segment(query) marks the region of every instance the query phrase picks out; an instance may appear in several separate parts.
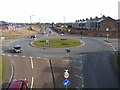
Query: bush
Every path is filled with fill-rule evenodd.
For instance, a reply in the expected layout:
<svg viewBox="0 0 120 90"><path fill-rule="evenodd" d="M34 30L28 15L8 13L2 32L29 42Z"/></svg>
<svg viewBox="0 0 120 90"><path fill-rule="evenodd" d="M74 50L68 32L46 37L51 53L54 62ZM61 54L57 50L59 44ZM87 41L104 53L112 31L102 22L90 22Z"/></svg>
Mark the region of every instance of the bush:
<svg viewBox="0 0 120 90"><path fill-rule="evenodd" d="M61 45L70 45L67 43L61 43Z"/></svg>

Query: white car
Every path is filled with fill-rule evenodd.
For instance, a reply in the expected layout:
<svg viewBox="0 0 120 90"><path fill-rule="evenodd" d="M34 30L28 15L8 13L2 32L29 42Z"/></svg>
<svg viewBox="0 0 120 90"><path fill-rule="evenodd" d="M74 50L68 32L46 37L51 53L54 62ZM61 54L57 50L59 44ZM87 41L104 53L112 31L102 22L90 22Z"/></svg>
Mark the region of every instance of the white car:
<svg viewBox="0 0 120 90"><path fill-rule="evenodd" d="M16 53L21 53L22 52L22 48L21 45L15 45L13 48Z"/></svg>

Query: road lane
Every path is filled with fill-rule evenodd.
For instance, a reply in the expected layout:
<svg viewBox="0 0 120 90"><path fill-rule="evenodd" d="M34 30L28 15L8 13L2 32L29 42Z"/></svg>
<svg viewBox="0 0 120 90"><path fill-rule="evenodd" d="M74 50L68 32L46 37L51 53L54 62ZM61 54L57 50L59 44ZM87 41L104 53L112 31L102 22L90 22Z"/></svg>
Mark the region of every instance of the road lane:
<svg viewBox="0 0 120 90"><path fill-rule="evenodd" d="M32 76L34 76L34 83L33 88L53 88L54 86L53 85L53 81L51 71L50 64L48 59L41 59L33 58L34 67L32 72Z"/></svg>
<svg viewBox="0 0 120 90"><path fill-rule="evenodd" d="M69 74L70 74L69 78L70 82L70 86L67 88L74 88L74 81L73 74L74 76L73 69L71 66L71 60L63 59L52 59L51 63L52 61L52 64L54 73L55 81L55 88L65 88L64 84L63 86L63 81L65 80L64 75L64 71L65 69L69 70Z"/></svg>
<svg viewBox="0 0 120 90"><path fill-rule="evenodd" d="M33 57L30 57L31 64L32 70L34 68L33 64L33 60L32 59Z"/></svg>
<svg viewBox="0 0 120 90"><path fill-rule="evenodd" d="M85 45L81 47L79 47L71 48L71 51L70 56L73 58L77 56L78 56L77 60L81 60L79 56L83 54L86 54L83 59L81 64L76 63L72 69L70 71L75 75L71 75L74 77L71 77L73 81L70 82L75 83L70 85L77 85L74 87L81 87L83 86L87 88L94 88L109 87L107 88L113 87L117 87L117 77L114 71L110 62L111 56L112 56L109 52L113 51L113 49L110 45L105 43L104 41L105 40L101 38L87 37L83 37L82 39L85 43ZM40 56L49 57L65 57L65 49L51 49L49 48L45 49L37 48L29 46L28 40L26 38L25 40L21 40L20 42L13 43L15 44L19 43L22 44L23 48L23 52L20 54L17 55L33 56L42 57ZM60 88L64 87L63 84L63 82L64 78L62 77L63 71L67 66L69 69L69 65L71 65L72 64L65 63L66 61L66 59L63 63L63 61L52 60L53 66L53 68L55 72L55 77L56 83L57 81L56 87L60 87ZM43 75L35 75L34 79L35 83L34 81L33 87L39 87L40 79L41 76ZM33 60L34 66L34 73L38 74L39 70L37 67L38 70L36 70L36 66L39 66L40 68L44 67L37 64L39 63L35 64L38 60L40 58L36 58L38 59ZM80 39L80 37L72 36L63 36L66 37L71 38ZM32 74L30 78L30 83L31 81L31 79L34 75ZM40 85L46 87L48 83L43 85ZM29 59L29 61L30 67L31 69L31 63ZM40 69L42 70L39 71L43 73L44 70ZM82 70L80 69L82 66ZM49 67L47 70L49 71ZM45 75L43 74L45 76L46 76L46 72ZM46 79L45 77L42 78ZM10 55L9 55L10 57L12 56ZM44 65L43 62L42 65ZM108 72L109 74L109 75L107 74ZM35 78L38 77L40 77L39 78ZM82 78L82 79L80 78L81 76ZM114 82L114 84L111 83ZM85 84L80 84L83 83ZM69 86L72 87L74 86ZM106 77L107 76L109 77ZM102 77L104 78L101 78ZM48 86L49 88L49 85Z"/></svg>
<svg viewBox="0 0 120 90"><path fill-rule="evenodd" d="M32 78L31 74L32 68L31 70L31 65L30 58L29 57L25 58L26 57L22 57L18 56L20 57L10 57L9 60L12 61L12 62L14 66L14 74L13 79L25 79L25 77L28 81L29 82L28 85L30 88L31 76Z"/></svg>
<svg viewBox="0 0 120 90"><path fill-rule="evenodd" d="M32 62L34 63L34 68L31 68L31 58L29 57L23 57L17 56L19 57L13 56L5 56L6 58L4 59L8 59L14 66L13 80L16 79L25 79L25 77L28 81L28 87L31 88L51 88L55 87L53 85L53 80L51 72L50 64L48 59L42 59L32 58Z"/></svg>

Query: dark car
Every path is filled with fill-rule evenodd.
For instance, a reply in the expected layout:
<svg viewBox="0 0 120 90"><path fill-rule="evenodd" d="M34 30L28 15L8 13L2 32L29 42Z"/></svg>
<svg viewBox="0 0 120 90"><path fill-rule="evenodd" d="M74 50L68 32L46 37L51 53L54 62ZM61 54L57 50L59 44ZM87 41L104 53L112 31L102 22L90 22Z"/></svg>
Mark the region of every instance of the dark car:
<svg viewBox="0 0 120 90"><path fill-rule="evenodd" d="M18 80L13 80L10 84L7 90L28 90L28 81L25 79L20 79Z"/></svg>
<svg viewBox="0 0 120 90"><path fill-rule="evenodd" d="M21 53L22 52L22 48L21 45L15 45L13 48L16 53Z"/></svg>
<svg viewBox="0 0 120 90"><path fill-rule="evenodd" d="M32 39L36 39L38 37L36 35L32 35L31 37Z"/></svg>

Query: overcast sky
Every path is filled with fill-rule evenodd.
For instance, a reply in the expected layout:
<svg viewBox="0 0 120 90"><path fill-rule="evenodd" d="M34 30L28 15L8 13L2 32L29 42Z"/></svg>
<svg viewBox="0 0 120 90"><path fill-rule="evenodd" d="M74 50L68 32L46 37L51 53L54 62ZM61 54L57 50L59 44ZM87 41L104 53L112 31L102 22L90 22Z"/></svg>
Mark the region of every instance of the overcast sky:
<svg viewBox="0 0 120 90"><path fill-rule="evenodd" d="M100 17L101 15L110 16L115 19L118 19L118 4L119 0L0 0L0 20L11 22L30 22L30 15L32 18L32 22L52 22L64 22L64 16L65 18L65 22L73 22L77 19L84 19L97 16ZM35 16L32 16L33 15Z"/></svg>

